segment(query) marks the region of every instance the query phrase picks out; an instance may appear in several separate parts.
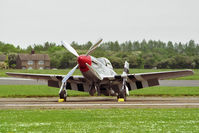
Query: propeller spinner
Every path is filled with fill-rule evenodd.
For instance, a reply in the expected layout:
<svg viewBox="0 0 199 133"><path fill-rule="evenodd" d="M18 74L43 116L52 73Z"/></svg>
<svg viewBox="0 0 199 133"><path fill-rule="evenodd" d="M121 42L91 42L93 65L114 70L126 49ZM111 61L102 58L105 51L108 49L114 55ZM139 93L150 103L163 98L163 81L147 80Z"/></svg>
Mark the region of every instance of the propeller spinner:
<svg viewBox="0 0 199 133"><path fill-rule="evenodd" d="M89 69L86 64L87 63L89 65L91 65L91 58L88 54L88 56L84 55L80 55L82 56L79 56L77 61L79 65L80 70L83 72L85 72L89 70Z"/></svg>

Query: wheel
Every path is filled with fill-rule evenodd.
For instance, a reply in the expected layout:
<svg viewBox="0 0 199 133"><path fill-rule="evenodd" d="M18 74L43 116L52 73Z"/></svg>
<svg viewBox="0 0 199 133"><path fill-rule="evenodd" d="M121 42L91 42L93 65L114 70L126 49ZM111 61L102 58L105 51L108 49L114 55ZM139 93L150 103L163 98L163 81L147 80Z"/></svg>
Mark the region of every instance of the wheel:
<svg viewBox="0 0 199 133"><path fill-rule="evenodd" d="M123 98L125 102L126 100L126 92L124 88L122 91L121 90L117 97L117 99L122 98Z"/></svg>
<svg viewBox="0 0 199 133"><path fill-rule="evenodd" d="M97 92L96 91L95 87L94 87L90 89L89 93L91 96L95 96L93 95Z"/></svg>
<svg viewBox="0 0 199 133"><path fill-rule="evenodd" d="M65 103L67 98L66 91L64 90L62 90L60 94L59 93L60 99L64 99Z"/></svg>

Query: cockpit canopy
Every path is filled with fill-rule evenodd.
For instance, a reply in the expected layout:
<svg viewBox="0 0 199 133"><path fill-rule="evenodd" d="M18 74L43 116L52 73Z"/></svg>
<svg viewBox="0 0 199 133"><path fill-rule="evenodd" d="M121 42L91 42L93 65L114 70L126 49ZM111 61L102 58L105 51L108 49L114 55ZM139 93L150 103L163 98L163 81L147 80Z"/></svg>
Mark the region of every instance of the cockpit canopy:
<svg viewBox="0 0 199 133"><path fill-rule="evenodd" d="M99 57L101 58L97 58L97 60L104 64L106 66L112 69L113 69L111 62L106 58L104 57Z"/></svg>

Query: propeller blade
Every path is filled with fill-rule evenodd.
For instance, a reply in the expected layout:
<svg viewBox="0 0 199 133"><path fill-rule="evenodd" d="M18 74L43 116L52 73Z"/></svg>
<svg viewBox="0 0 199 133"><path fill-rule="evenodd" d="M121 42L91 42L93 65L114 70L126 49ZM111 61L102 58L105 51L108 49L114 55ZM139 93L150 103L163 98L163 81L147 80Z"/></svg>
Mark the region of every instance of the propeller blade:
<svg viewBox="0 0 199 133"><path fill-rule="evenodd" d="M126 93L129 97L129 88L126 86L125 85L126 89Z"/></svg>
<svg viewBox="0 0 199 133"><path fill-rule="evenodd" d="M126 85L127 78L125 76L123 79L122 91L124 88L126 90L126 94L129 95L129 89Z"/></svg>
<svg viewBox="0 0 199 133"><path fill-rule="evenodd" d="M64 87L64 83L63 82L60 88L59 93L60 94Z"/></svg>
<svg viewBox="0 0 199 133"><path fill-rule="evenodd" d="M76 52L76 51L70 44L66 43L65 43L62 41L61 40L62 45L70 52L77 57L80 55Z"/></svg>
<svg viewBox="0 0 199 133"><path fill-rule="evenodd" d="M64 87L64 84L74 72L77 68L78 67L78 63L64 78L62 81L62 84L60 88L59 93L59 95Z"/></svg>
<svg viewBox="0 0 199 133"><path fill-rule="evenodd" d="M78 64L66 75L62 81L62 83L65 83L68 79L74 72L77 68L78 66Z"/></svg>
<svg viewBox="0 0 199 133"><path fill-rule="evenodd" d="M100 38L94 45L92 45L86 54L86 55L90 55L99 45L102 41L103 39Z"/></svg>
<svg viewBox="0 0 199 133"><path fill-rule="evenodd" d="M126 90L126 94L129 95L129 89L126 85L127 77L128 72L129 74L129 63L126 61L125 60L124 70L122 74L123 78L123 82L122 89L125 89Z"/></svg>
<svg viewBox="0 0 199 133"><path fill-rule="evenodd" d="M102 80L104 78L102 77L97 73L93 67L86 63L86 64L89 69L98 79Z"/></svg>

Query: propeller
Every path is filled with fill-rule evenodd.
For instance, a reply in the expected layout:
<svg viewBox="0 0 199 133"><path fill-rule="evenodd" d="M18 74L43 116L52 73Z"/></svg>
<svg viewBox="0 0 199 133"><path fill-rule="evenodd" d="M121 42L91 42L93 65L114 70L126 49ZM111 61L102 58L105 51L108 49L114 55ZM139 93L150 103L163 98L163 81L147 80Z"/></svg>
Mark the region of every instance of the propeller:
<svg viewBox="0 0 199 133"><path fill-rule="evenodd" d="M75 71L78 67L79 65L78 64L71 70L70 71L64 78L63 77L61 88L60 86L59 94L60 94L64 87L64 85L66 82ZM79 57L79 55L75 49L69 44L62 41L61 40L61 44L70 52L77 57ZM92 45L86 54L86 56L90 55L99 45L101 43L102 39L100 39L93 45ZM89 66L88 63L87 65Z"/></svg>
<svg viewBox="0 0 199 133"><path fill-rule="evenodd" d="M78 66L78 64L66 75L62 81L62 82L66 82L68 79L74 72L77 68Z"/></svg>
<svg viewBox="0 0 199 133"><path fill-rule="evenodd" d="M126 94L129 95L129 89L126 85L127 78L123 78L123 83L122 90L125 89L126 90Z"/></svg>
<svg viewBox="0 0 199 133"><path fill-rule="evenodd" d="M125 62L124 69L122 76L123 74L123 81L122 90L125 89L126 90L126 94L129 95L129 89L126 85L127 77L128 72L129 74L129 64L126 60Z"/></svg>
<svg viewBox="0 0 199 133"><path fill-rule="evenodd" d="M61 40L62 45L70 52L77 57L79 57L79 55L76 51L70 44L66 43L65 43L62 41Z"/></svg>
<svg viewBox="0 0 199 133"><path fill-rule="evenodd" d="M86 54L87 55L91 54L98 46L102 41L101 37L94 45L92 45Z"/></svg>

